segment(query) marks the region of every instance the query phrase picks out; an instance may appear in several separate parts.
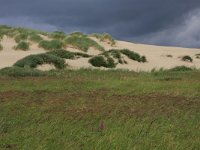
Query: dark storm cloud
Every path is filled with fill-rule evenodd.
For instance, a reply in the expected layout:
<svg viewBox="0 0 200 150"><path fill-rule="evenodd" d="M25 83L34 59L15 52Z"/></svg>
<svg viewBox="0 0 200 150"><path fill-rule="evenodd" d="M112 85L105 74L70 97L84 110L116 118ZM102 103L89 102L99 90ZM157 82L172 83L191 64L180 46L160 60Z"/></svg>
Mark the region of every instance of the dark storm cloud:
<svg viewBox="0 0 200 150"><path fill-rule="evenodd" d="M199 24L195 19L200 19L200 14L198 10L200 7L200 0L166 0L168 1L160 0L87 0L11 0L0 0L0 24L5 24L29 27L34 28L51 31L52 30L63 30L67 32L71 32L77 30L88 33L97 32L108 32L117 38L122 39L155 44L186 46L200 46L200 40L196 33L200 35ZM190 30L187 32L184 30ZM192 28L194 29L187 29Z"/></svg>

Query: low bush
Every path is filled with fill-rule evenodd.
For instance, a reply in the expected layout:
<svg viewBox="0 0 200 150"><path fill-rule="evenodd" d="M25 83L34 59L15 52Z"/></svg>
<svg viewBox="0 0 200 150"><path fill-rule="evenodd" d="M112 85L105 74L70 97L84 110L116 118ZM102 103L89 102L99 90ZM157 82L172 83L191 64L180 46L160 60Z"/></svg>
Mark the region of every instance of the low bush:
<svg viewBox="0 0 200 150"><path fill-rule="evenodd" d="M59 40L46 41L44 40L39 43L39 47L41 47L45 49L46 50L54 50L63 48L63 42Z"/></svg>
<svg viewBox="0 0 200 150"><path fill-rule="evenodd" d="M39 65L46 64L52 64L58 69L64 69L65 67L65 63L64 59L58 57L53 55L47 54L40 54L36 55L30 55L22 59L17 61L14 65L14 66L21 67L26 67L35 68Z"/></svg>
<svg viewBox="0 0 200 150"><path fill-rule="evenodd" d="M61 58L68 59L73 59L80 56L81 57L87 57L85 58L90 57L92 57L90 55L82 53L76 52L72 52L61 49L60 50L56 50L48 52L45 54L50 54Z"/></svg>
<svg viewBox="0 0 200 150"><path fill-rule="evenodd" d="M118 60L118 63L122 64L126 64L127 62L122 58L120 50L112 49L110 50L105 52L101 55L108 56L112 56L113 58Z"/></svg>
<svg viewBox="0 0 200 150"><path fill-rule="evenodd" d="M106 57L106 58L102 56L96 56L92 58L89 60L89 63L96 67L102 67L111 68L115 68L116 66L116 64L115 64L113 59L110 57Z"/></svg>
<svg viewBox="0 0 200 150"><path fill-rule="evenodd" d="M46 75L46 73L38 70L29 68L13 67L7 67L0 70L0 75L7 76L18 77L33 76L42 76Z"/></svg>
<svg viewBox="0 0 200 150"><path fill-rule="evenodd" d="M127 49L122 49L124 50L120 50L121 53L125 55L129 58L136 61L141 62L147 62L147 60L145 56L141 56L137 53L134 52Z"/></svg>
<svg viewBox="0 0 200 150"><path fill-rule="evenodd" d="M182 60L185 61L193 62L193 59L189 56L184 56L183 55Z"/></svg>
<svg viewBox="0 0 200 150"><path fill-rule="evenodd" d="M30 34L29 40L30 40L34 42L38 43L43 40L43 38L37 34L32 34L31 36Z"/></svg>
<svg viewBox="0 0 200 150"><path fill-rule="evenodd" d="M66 45L71 45L78 49L83 50L81 51L86 51L91 47L93 47L101 51L104 51L104 48L98 44L98 43L91 39L87 37L83 36L80 36L75 35L68 37L64 40Z"/></svg>
<svg viewBox="0 0 200 150"><path fill-rule="evenodd" d="M25 50L23 51L29 50L29 43L24 41L20 41L17 45L18 46L14 47L16 50L20 49L21 50Z"/></svg>
<svg viewBox="0 0 200 150"><path fill-rule="evenodd" d="M170 71L192 71L193 69L189 67L183 66L178 66L176 67L175 67L171 69L167 70Z"/></svg>

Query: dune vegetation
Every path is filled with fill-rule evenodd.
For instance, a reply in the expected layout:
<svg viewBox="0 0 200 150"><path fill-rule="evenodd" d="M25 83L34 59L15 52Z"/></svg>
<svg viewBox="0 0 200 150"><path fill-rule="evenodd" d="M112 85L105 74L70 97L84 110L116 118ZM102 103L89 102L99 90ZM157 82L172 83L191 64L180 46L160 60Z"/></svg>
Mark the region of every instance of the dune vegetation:
<svg viewBox="0 0 200 150"><path fill-rule="evenodd" d="M19 50L25 50L23 51L29 50L30 45L29 47L30 44L28 42L24 41L20 41L17 45L17 46L14 47L14 49Z"/></svg>
<svg viewBox="0 0 200 150"><path fill-rule="evenodd" d="M86 36L82 35L73 34L70 36L65 38L64 41L64 42L66 45L67 46L69 45L81 50L87 52L90 47L96 48L97 50L104 51L104 48L98 44L98 43L91 39Z"/></svg>

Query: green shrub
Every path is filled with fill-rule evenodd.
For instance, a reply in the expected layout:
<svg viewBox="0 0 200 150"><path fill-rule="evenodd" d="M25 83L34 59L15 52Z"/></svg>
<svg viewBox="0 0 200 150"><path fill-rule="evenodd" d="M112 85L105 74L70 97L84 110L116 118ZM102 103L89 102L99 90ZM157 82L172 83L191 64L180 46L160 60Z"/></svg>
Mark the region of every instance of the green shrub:
<svg viewBox="0 0 200 150"><path fill-rule="evenodd" d="M21 67L26 67L35 68L39 65L46 64L52 64L58 69L64 69L65 67L65 63L64 59L58 57L53 55L47 54L40 54L36 55L30 55L22 59L17 61L14 65L14 66Z"/></svg>
<svg viewBox="0 0 200 150"><path fill-rule="evenodd" d="M189 56L184 56L183 55L182 60L185 61L193 62L193 59Z"/></svg>
<svg viewBox="0 0 200 150"><path fill-rule="evenodd" d="M105 52L101 55L107 56L105 57L111 56L115 59L119 60L118 61L118 63L122 64L126 64L127 62L123 59L122 58L120 50L112 49L110 50Z"/></svg>
<svg viewBox="0 0 200 150"><path fill-rule="evenodd" d="M108 42L109 45L110 43L113 47L116 43L115 40L113 38L110 34L106 33L101 34L97 33L92 34L91 36L95 37L101 41L106 42Z"/></svg>
<svg viewBox="0 0 200 150"><path fill-rule="evenodd" d="M23 51L29 50L29 43L24 41L20 41L22 42L19 42L15 48L16 50L20 49L21 50L25 50Z"/></svg>
<svg viewBox="0 0 200 150"><path fill-rule="evenodd" d="M33 76L42 76L46 75L46 73L38 70L29 68L13 67L7 67L0 70L0 75L7 76L18 77Z"/></svg>
<svg viewBox="0 0 200 150"><path fill-rule="evenodd" d="M99 50L102 51L104 51L104 48L98 44L98 43L93 40L89 38L84 36L79 36L76 35L68 37L64 40L66 45L71 45L78 49L85 51L87 51L90 47L94 47Z"/></svg>
<svg viewBox="0 0 200 150"><path fill-rule="evenodd" d="M59 39L61 40L65 38L66 36L67 35L63 32L59 31L55 31L48 36L51 38L60 40Z"/></svg>
<svg viewBox="0 0 200 150"><path fill-rule="evenodd" d="M120 50L120 52L127 56L129 58L136 61L141 62L147 62L146 57L145 56L141 56L137 53L134 52L127 49L122 49L124 50Z"/></svg>
<svg viewBox="0 0 200 150"><path fill-rule="evenodd" d="M106 57L106 59L102 56L96 56L92 58L89 60L89 63L96 67L102 67L111 68L115 68L116 66L116 64L115 64L113 59L110 57Z"/></svg>
<svg viewBox="0 0 200 150"><path fill-rule="evenodd" d="M170 71L189 71L194 70L192 68L184 66L178 66L176 67L175 67L171 69L168 70Z"/></svg>
<svg viewBox="0 0 200 150"><path fill-rule="evenodd" d="M44 40L39 43L39 47L41 47L45 49L46 50L52 50L61 49L63 46L63 42L59 40L46 41Z"/></svg>
<svg viewBox="0 0 200 150"><path fill-rule="evenodd" d="M40 36L36 34L31 34L33 35L30 35L29 39L34 42L38 43L44 39Z"/></svg>
<svg viewBox="0 0 200 150"><path fill-rule="evenodd" d="M3 50L3 47L0 43L0 50Z"/></svg>

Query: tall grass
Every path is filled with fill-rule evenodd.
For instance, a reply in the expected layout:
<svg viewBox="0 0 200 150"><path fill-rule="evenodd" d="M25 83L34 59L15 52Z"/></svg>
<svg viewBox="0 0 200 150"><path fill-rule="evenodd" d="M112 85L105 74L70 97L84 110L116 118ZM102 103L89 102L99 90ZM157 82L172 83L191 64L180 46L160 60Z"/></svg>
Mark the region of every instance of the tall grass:
<svg viewBox="0 0 200 150"><path fill-rule="evenodd" d="M129 58L136 61L141 62L147 62L147 60L145 56L139 56L141 55L137 53L129 50L127 49L122 49L124 50L120 50L120 52L127 56Z"/></svg>
<svg viewBox="0 0 200 150"><path fill-rule="evenodd" d="M66 34L64 32L60 31L54 31L54 32L49 34L49 37L57 40L63 40L66 36Z"/></svg>
<svg viewBox="0 0 200 150"><path fill-rule="evenodd" d="M39 35L37 34L33 34L31 35L30 35L29 39L30 41L38 43L44 39Z"/></svg>
<svg viewBox="0 0 200 150"><path fill-rule="evenodd" d="M110 46L114 46L116 43L114 39L110 34L106 33L101 34L95 33L91 35L91 36L95 37L101 41L103 42L107 42L107 43L112 45Z"/></svg>

